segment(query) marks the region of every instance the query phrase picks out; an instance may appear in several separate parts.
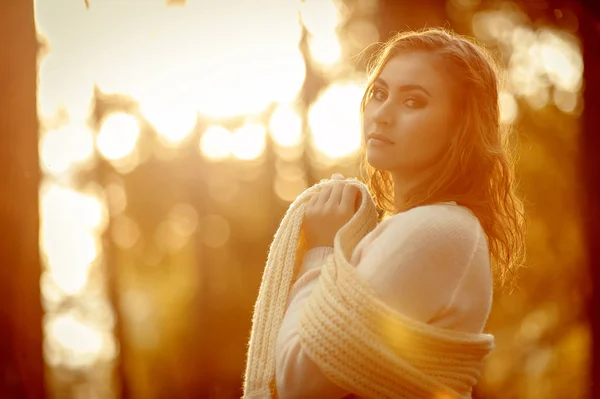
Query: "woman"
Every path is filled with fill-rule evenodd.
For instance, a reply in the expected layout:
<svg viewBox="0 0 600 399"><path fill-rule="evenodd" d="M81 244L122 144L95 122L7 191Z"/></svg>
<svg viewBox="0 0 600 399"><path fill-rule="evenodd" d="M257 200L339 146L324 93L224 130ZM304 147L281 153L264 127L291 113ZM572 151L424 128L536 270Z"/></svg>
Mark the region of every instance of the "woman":
<svg viewBox="0 0 600 399"><path fill-rule="evenodd" d="M375 55L375 62L370 64L367 88L361 103L361 114L367 175L365 180L382 214L381 223L363 238L353 252L351 260L357 274L369 283L382 301L399 312L415 320L446 329L476 333L483 331L491 308L493 285L507 284L524 257L524 219L521 202L515 194L512 162L507 146L507 136L499 122L498 76L491 57L480 47L469 40L443 29L428 29L417 32L401 33L390 39ZM339 175L333 175L338 183L313 195L306 209L303 227L308 249L304 256L299 276L309 273L311 277L296 280L277 339L276 354L276 388L280 398L341 398L354 394L333 383L304 351L298 335L301 311L319 278L318 270L332 252L335 233L352 217L358 189Z"/></svg>

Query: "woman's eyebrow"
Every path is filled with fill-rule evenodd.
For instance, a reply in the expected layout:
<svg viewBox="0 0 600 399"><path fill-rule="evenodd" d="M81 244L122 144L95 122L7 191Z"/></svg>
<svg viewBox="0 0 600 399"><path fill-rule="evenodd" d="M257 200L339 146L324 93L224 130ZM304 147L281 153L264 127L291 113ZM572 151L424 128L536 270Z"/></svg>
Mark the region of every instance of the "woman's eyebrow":
<svg viewBox="0 0 600 399"><path fill-rule="evenodd" d="M397 88L397 91L400 92L415 90L419 90L431 97L431 95L423 86L416 84L405 84L407 85L402 85ZM388 88L389 87L387 83L381 78L379 77L375 79L374 83L376 83L386 88Z"/></svg>

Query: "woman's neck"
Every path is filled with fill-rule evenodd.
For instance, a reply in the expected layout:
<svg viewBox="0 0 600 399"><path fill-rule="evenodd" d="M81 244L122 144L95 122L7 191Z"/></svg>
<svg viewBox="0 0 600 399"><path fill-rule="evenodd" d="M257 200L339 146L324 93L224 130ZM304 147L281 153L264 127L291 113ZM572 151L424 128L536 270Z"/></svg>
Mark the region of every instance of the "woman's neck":
<svg viewBox="0 0 600 399"><path fill-rule="evenodd" d="M407 196L410 192L422 184L434 174L435 170L431 168L421 172L410 174L406 173L392 172L392 177L394 185L394 205L396 210L400 210L404 208Z"/></svg>

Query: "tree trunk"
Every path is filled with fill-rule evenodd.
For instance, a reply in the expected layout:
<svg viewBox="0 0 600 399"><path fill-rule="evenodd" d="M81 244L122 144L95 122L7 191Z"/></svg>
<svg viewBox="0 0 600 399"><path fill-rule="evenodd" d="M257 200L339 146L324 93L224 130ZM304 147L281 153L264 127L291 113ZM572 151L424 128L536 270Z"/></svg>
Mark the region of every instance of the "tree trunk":
<svg viewBox="0 0 600 399"><path fill-rule="evenodd" d="M28 398L37 399L46 397L44 378L44 364L42 354L42 310L40 298L40 264L38 238L39 225L38 190L40 175L38 163L38 126L36 106L36 62L37 42L34 21L33 2L21 0L1 0L0 5L0 134L2 138L0 145L0 398Z"/></svg>
<svg viewBox="0 0 600 399"><path fill-rule="evenodd" d="M600 242L600 158L597 153L600 148L600 73L600 32L598 28L598 22L600 15L600 5L594 1L585 1L580 17L580 30L583 41L584 81L584 107L581 139L580 143L582 155L581 168L584 188L583 197L583 219L586 225L588 256L588 268L592 283L592 294L588 304L588 314L591 328L592 346L590 353L591 366L590 375L590 398L600 397L600 344L600 254L597 247Z"/></svg>

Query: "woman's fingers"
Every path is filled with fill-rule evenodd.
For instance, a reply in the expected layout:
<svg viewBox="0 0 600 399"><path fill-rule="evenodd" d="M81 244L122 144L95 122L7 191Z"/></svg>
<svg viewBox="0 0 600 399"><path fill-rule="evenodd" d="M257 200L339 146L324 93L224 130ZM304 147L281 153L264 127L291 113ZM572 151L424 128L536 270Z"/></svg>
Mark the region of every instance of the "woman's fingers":
<svg viewBox="0 0 600 399"><path fill-rule="evenodd" d="M314 194L311 198L308 203L309 206L325 206L326 203L336 206L340 205L342 202L342 197L344 190L344 186L343 181L346 180L342 174L338 173L333 173L330 180L336 181L336 183L332 185L327 185L318 192ZM321 183L327 180L323 179Z"/></svg>
<svg viewBox="0 0 600 399"><path fill-rule="evenodd" d="M309 207L310 206L314 206L317 202L319 199L319 194L320 193L316 192L312 194L308 202Z"/></svg>
<svg viewBox="0 0 600 399"><path fill-rule="evenodd" d="M318 194L318 199L317 203L320 205L324 205L329 199L332 190L331 186L326 186L322 188Z"/></svg>
<svg viewBox="0 0 600 399"><path fill-rule="evenodd" d="M339 206L342 200L342 193L344 189L345 184L342 182L338 182L333 185L333 188L330 196L328 202L328 203L334 206Z"/></svg>
<svg viewBox="0 0 600 399"><path fill-rule="evenodd" d="M344 184L341 201L340 204L348 209L355 211L357 208L357 203L359 195L359 191L357 187L351 184Z"/></svg>

